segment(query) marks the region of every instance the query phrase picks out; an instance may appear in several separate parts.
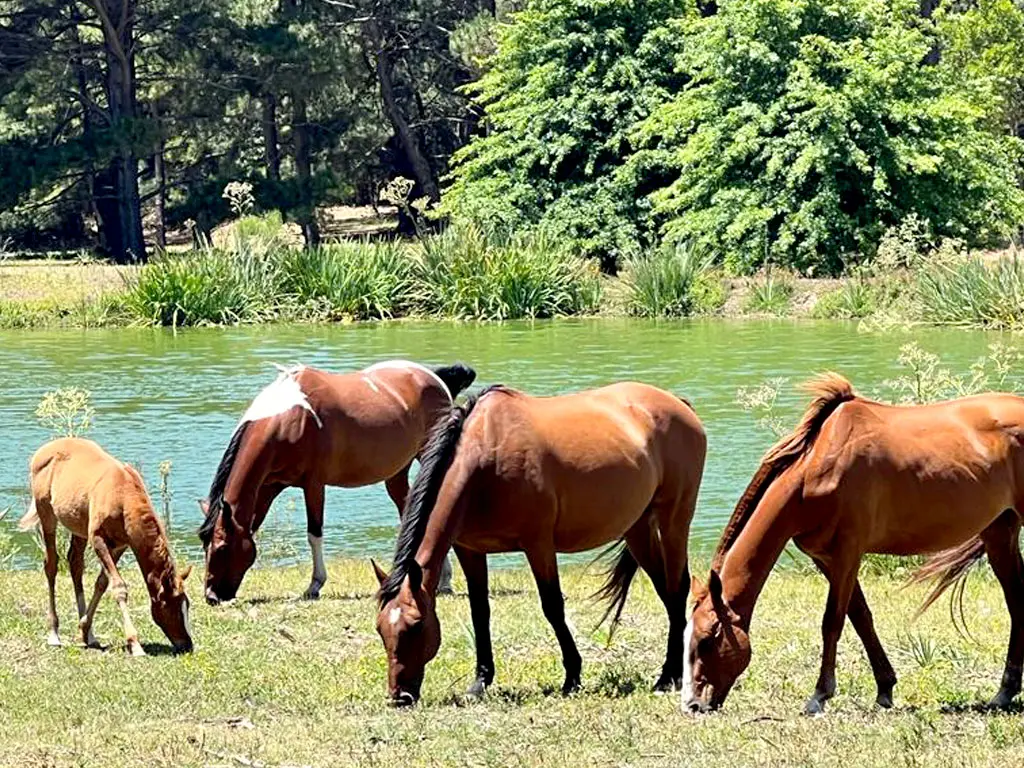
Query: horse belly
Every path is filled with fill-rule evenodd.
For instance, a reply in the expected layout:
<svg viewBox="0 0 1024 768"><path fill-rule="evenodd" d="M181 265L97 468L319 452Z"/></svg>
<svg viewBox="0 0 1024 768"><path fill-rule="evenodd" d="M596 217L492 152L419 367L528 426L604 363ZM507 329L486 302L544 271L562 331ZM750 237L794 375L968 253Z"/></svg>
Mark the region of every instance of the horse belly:
<svg viewBox="0 0 1024 768"><path fill-rule="evenodd" d="M566 485L558 495L559 502L554 531L555 549L560 552L577 552L595 548L621 538L644 514L657 490L657 482L650 467L638 467L584 475L574 478L574 482Z"/></svg>
<svg viewBox="0 0 1024 768"><path fill-rule="evenodd" d="M325 484L343 487L359 487L383 481L395 475L412 462L420 449L424 438L422 430L389 426L373 429L362 429L343 438L343 450L325 451L324 461Z"/></svg>

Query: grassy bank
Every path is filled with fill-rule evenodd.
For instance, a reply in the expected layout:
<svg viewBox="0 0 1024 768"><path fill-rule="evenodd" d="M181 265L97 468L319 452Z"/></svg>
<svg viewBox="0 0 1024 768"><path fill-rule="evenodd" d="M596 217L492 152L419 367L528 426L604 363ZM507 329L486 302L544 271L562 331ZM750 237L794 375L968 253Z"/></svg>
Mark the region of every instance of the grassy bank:
<svg viewBox="0 0 1024 768"><path fill-rule="evenodd" d="M392 711L384 705L385 660L374 627L373 578L368 562L333 562L323 600L312 605L295 599L308 582L307 568L254 570L239 602L217 610L195 604L193 620L197 652L185 658L154 654L138 661L115 648L107 652L44 645L45 581L41 572L3 572L0 613L0 764L14 766L136 765L140 766L517 765L713 765L916 766L1019 765L1024 759L1024 723L1018 714L986 714L971 707L997 690L1009 621L998 586L989 576L972 577L964 606L976 643L958 636L941 606L912 625L908 616L923 590L900 591L894 577L868 574L863 581L879 630L900 678L893 712L874 711L871 671L853 631L846 631L840 646L839 693L825 717L811 720L797 714L816 677L825 586L820 577L790 569L770 578L753 626L754 662L721 713L698 718L680 714L677 697L656 697L647 691L660 664L665 630L662 611L646 578L639 581L611 648L603 631L589 633L601 610L586 598L599 584L597 575L568 567L562 580L569 614L584 660L584 691L568 700L556 693L562 675L555 640L541 615L532 580L524 569L492 575L493 630L498 668L495 686L484 702L468 705L459 698L474 664L468 604L463 594L439 602L444 639L439 657L429 666L422 704L413 711ZM143 643L163 644L163 637L149 619L137 570L126 572ZM100 641L118 645L121 637L114 604L103 601L96 626ZM63 637L70 638L74 601L66 574L58 582ZM198 604L198 579L189 588Z"/></svg>
<svg viewBox="0 0 1024 768"><path fill-rule="evenodd" d="M777 270L749 277L729 277L706 255L685 247L658 250L626 261L618 278L599 277L594 264L574 257L540 234L497 238L472 227L454 228L418 241L349 241L303 250L257 227L254 235L243 227L208 248L159 256L143 267L117 267L93 263L26 262L0 263L0 328L141 325L179 326L277 322L330 322L411 317L474 320L498 320L599 314L650 317L681 317L694 315L796 317L861 320L879 325L923 323L980 328L1016 329L1024 327L1024 263L1014 251L989 256L949 251L907 266L855 270L842 279L808 279Z"/></svg>

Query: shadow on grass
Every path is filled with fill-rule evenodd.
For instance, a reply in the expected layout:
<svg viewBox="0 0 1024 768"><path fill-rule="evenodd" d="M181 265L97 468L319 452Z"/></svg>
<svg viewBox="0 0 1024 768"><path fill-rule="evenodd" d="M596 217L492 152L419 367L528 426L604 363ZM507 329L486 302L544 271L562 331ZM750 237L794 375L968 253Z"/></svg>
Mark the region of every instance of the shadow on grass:
<svg viewBox="0 0 1024 768"><path fill-rule="evenodd" d="M152 656L173 656L178 655L170 645L159 643L142 643L142 646L147 655ZM183 656L188 654L179 654Z"/></svg>
<svg viewBox="0 0 1024 768"><path fill-rule="evenodd" d="M987 702L952 702L941 705L938 711L942 714L954 715L965 714L1004 715L1020 714L1024 713L1024 702L1015 699L1008 707L998 708L990 707Z"/></svg>

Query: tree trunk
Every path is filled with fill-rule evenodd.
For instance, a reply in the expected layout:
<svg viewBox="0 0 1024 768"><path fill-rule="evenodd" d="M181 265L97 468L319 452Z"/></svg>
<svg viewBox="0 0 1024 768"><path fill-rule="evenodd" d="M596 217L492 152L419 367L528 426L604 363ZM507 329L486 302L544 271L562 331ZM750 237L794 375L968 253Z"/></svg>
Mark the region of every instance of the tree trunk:
<svg viewBox="0 0 1024 768"><path fill-rule="evenodd" d="M265 171L268 180L275 182L280 182L280 155L277 116L277 100L275 94L267 93L262 96L262 123L264 150Z"/></svg>
<svg viewBox="0 0 1024 768"><path fill-rule="evenodd" d="M86 146L91 145L93 134L93 108L88 91L88 79L85 67L83 50L77 27L73 27L70 34L76 48L72 60L72 64L75 71L79 99L82 112L82 136ZM92 153L88 153L85 162L85 179L87 191L86 214L96 222L97 228L98 246L103 246L99 212L96 205L96 193L95 172Z"/></svg>
<svg viewBox="0 0 1024 768"><path fill-rule="evenodd" d="M134 57L133 25L135 12L135 0L91 0L103 28L106 65L106 92L111 125L118 137L117 153L106 170L97 176L97 183L103 190L107 199L97 201L108 250L116 262L144 261L146 257L141 218L141 203L138 184L138 165L133 144L134 122L137 118Z"/></svg>
<svg viewBox="0 0 1024 768"><path fill-rule="evenodd" d="M394 88L392 64L378 27L374 20L369 20L365 27L368 47L375 52L376 62L375 67L385 111L392 125L401 147L408 159L421 189L432 202L437 202L440 198L438 184L431 167L423 153L417 137L409 124L398 103Z"/></svg>
<svg viewBox="0 0 1024 768"><path fill-rule="evenodd" d="M166 185L167 181L165 159L166 142L164 136L163 127L160 120L159 104L154 100L151 105L152 115L157 125L158 135L157 145L153 158L153 164L154 176L157 186L154 202L156 222L155 238L158 249L166 251L166 223L165 219L166 199Z"/></svg>
<svg viewBox="0 0 1024 768"><path fill-rule="evenodd" d="M292 99L293 114L292 131L294 142L296 173L299 187L300 203L297 219L302 229L305 242L308 248L320 244L320 233L316 222L312 188L309 131L306 100L303 94L293 94Z"/></svg>

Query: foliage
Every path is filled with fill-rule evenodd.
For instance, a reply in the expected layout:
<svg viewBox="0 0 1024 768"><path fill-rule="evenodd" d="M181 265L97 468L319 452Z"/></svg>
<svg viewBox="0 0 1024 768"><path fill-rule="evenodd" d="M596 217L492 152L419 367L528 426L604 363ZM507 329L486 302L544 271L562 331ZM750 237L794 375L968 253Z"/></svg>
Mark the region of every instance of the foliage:
<svg viewBox="0 0 1024 768"><path fill-rule="evenodd" d="M464 225L451 228L423 242L418 278L421 288L418 298L421 309L428 314L447 317L504 320L520 318L541 318L590 312L596 310L600 297L600 279L594 267L566 251L552 239L542 234L521 234L509 236L486 232L479 227Z"/></svg>
<svg viewBox="0 0 1024 768"><path fill-rule="evenodd" d="M748 272L766 259L804 271L838 273L847 254L872 255L886 227L916 213L939 236L962 237L977 245L1000 240L1020 218L1024 200L1016 178L1021 142L993 129L987 117L994 105L965 81L966 73L922 64L931 49L942 42L934 29L920 21L917 0L757 0L720 3L719 12L708 18L683 18L673 26L682 41L677 68L690 84L657 109L637 130L636 139L645 146L637 161L658 169L669 182L653 194L656 215L669 238L689 238L724 255L732 268Z"/></svg>
<svg viewBox="0 0 1024 768"><path fill-rule="evenodd" d="M750 291L745 304L745 308L748 312L775 315L784 315L788 309L794 292L794 283L792 277L785 272L781 272L777 271L767 271L762 275L750 282Z"/></svg>
<svg viewBox="0 0 1024 768"><path fill-rule="evenodd" d="M597 256L610 270L642 240L647 201L637 189L640 172L623 168L632 148L631 130L681 83L671 71L675 36L666 23L688 7L683 0L535 0L497 31L497 51L480 81L471 90L487 114L488 130L455 155L452 181L441 206L445 213L512 229L538 224L585 256Z"/></svg>
<svg viewBox="0 0 1024 768"><path fill-rule="evenodd" d="M91 393L87 390L71 387L46 392L36 407L35 416L42 426L50 432L53 437L75 437L83 435L91 428L95 414L95 410L91 402Z"/></svg>
<svg viewBox="0 0 1024 768"><path fill-rule="evenodd" d="M1024 261L1015 253L990 262L977 255L950 255L932 260L918 272L915 289L915 297L919 303L921 316L930 322L968 327L985 327L1001 329L1020 328L1024 323Z"/></svg>
<svg viewBox="0 0 1024 768"><path fill-rule="evenodd" d="M885 382L888 400L900 403L926 403L990 391L1003 391L1011 382L1011 376L1024 358L1019 348L999 343L991 343L986 354L974 362L966 373L956 374L942 364L938 355L923 349L914 341L901 346L897 364L908 372Z"/></svg>
<svg viewBox="0 0 1024 768"><path fill-rule="evenodd" d="M775 438L779 438L786 434L787 430L784 420L778 412L777 401L780 390L789 380L782 377L776 377L765 380L755 387L741 387L737 389L735 402L744 411L752 414L757 420L757 425L771 433Z"/></svg>
<svg viewBox="0 0 1024 768"><path fill-rule="evenodd" d="M627 292L627 310L630 314L645 317L676 317L712 311L724 303L724 290L720 279L712 267L713 258L686 244L680 244L674 247L663 246L642 257L631 257L626 260L626 271L623 277Z"/></svg>
<svg viewBox="0 0 1024 768"><path fill-rule="evenodd" d="M0 570L5 570L10 568L18 551L18 547L10 530L10 527L5 523L5 519L10 512L10 507L0 510Z"/></svg>
<svg viewBox="0 0 1024 768"><path fill-rule="evenodd" d="M898 301L905 291L904 279L899 275L873 276L865 270L857 269L835 289L820 296L812 311L812 316L819 318L844 319L861 319L889 309Z"/></svg>

